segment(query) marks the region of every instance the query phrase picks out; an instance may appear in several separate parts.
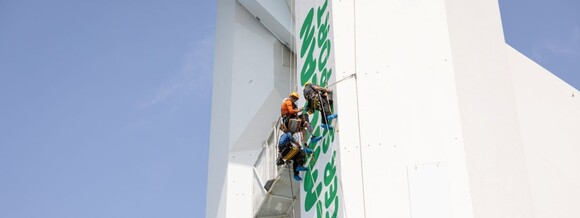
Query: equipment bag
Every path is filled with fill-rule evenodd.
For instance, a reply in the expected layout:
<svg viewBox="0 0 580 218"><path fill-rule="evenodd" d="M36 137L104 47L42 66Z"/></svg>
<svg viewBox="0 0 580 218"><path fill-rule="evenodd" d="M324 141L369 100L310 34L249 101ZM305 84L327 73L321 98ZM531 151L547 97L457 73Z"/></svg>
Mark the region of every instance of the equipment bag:
<svg viewBox="0 0 580 218"><path fill-rule="evenodd" d="M285 155L283 159L286 161L292 159L300 150L299 148L292 146L292 149Z"/></svg>
<svg viewBox="0 0 580 218"><path fill-rule="evenodd" d="M294 133L300 131L300 126L301 120L297 118L290 118L288 122L288 131L291 131L289 132Z"/></svg>

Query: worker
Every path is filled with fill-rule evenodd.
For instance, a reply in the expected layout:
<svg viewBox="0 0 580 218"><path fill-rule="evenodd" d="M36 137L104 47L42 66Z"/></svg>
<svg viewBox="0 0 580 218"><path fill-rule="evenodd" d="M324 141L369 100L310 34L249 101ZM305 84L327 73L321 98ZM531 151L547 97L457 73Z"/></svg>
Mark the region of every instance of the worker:
<svg viewBox="0 0 580 218"><path fill-rule="evenodd" d="M332 111L333 102L332 97L332 90L316 85L308 81L304 86L303 94L306 100L303 113L307 112L311 114L316 110L320 112L322 116L322 123L321 127L332 130L334 128L328 122L337 117L337 114L333 114Z"/></svg>
<svg viewBox="0 0 580 218"><path fill-rule="evenodd" d="M311 139L310 143L316 143L322 139L322 136L316 136L313 132L307 115L303 113L299 115L298 113L302 111L302 108L297 108L296 101L299 100L299 96L297 92L292 92L289 97L284 99L281 106L281 114L283 121L283 123L287 130L291 130L290 127L290 119L297 118L300 133L301 133L302 142L307 146L306 140L306 136L305 129L310 133Z"/></svg>
<svg viewBox="0 0 580 218"><path fill-rule="evenodd" d="M300 171L305 171L309 168L304 167L305 159L305 153L310 155L313 151L310 149L305 147L301 147L290 132L286 132L282 134L278 144L279 157L276 163L278 166L283 165L287 161L292 160L293 170L294 174L293 178L297 181L301 181L302 179L299 174Z"/></svg>

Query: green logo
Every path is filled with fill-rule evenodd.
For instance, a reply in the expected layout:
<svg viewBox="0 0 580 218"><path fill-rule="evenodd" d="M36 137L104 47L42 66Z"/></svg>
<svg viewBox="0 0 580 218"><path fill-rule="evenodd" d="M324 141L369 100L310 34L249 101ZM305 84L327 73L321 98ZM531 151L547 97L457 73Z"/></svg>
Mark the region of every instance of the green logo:
<svg viewBox="0 0 580 218"><path fill-rule="evenodd" d="M336 163L336 151L330 149L334 139L334 131L322 130L319 123L320 117L320 112L315 112L312 118L312 122L316 135L323 135L324 139L320 146L317 144L310 144L314 151L312 156L309 161L308 166L310 170L306 172L304 179L303 186L305 193L304 209L307 211L316 210L317 217L322 217L333 218L337 217L339 209L338 182ZM327 65L332 49L331 39L329 39L330 27L330 12L328 8L328 0L325 0L324 3L316 8L310 8L300 28L300 39L302 42L299 52L300 58L304 59L304 63L300 71L300 81L303 86L307 82L311 82L322 86L326 86L332 74L332 66ZM317 166L324 166L323 172L314 168ZM319 163L319 159L322 156L327 163ZM315 58L315 50L319 51ZM335 210L330 210L333 205Z"/></svg>

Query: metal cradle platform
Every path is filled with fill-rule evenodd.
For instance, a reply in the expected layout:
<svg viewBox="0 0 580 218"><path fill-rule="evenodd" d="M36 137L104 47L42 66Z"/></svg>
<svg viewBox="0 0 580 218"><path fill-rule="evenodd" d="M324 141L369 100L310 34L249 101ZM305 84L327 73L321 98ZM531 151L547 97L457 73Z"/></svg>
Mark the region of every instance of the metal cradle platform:
<svg viewBox="0 0 580 218"><path fill-rule="evenodd" d="M254 217L258 218L289 217L293 214L294 202L295 200L299 200L300 187L301 183L296 181L292 178L293 174L292 169L289 168L290 164L287 164L280 168L275 180L267 183L265 187L268 191L261 203Z"/></svg>

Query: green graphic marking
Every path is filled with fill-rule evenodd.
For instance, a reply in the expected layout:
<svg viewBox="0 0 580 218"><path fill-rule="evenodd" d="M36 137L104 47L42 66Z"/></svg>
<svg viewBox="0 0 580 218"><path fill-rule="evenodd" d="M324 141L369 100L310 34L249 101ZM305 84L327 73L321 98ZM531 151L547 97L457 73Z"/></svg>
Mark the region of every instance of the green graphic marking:
<svg viewBox="0 0 580 218"><path fill-rule="evenodd" d="M308 167L313 170L306 171L304 179L303 186L305 193L304 209L308 212L316 207L316 217L334 218L338 216L339 207L338 182L336 163L336 151L330 149L334 141L334 131L322 130L318 121L320 120L320 113L314 113L312 120L316 135L322 133L324 139L321 145L312 145L314 151L312 156L309 161ZM332 52L332 43L329 37L330 29L330 13L327 0L324 3L316 8L310 8L300 28L300 56L304 61L300 71L300 81L302 85L309 82L323 86L326 86L332 74L332 66L328 66L328 61ZM321 160L329 160L325 163L318 163L321 157L327 157ZM324 166L324 171L314 168L317 166ZM318 56L315 58L315 51L318 51Z"/></svg>

